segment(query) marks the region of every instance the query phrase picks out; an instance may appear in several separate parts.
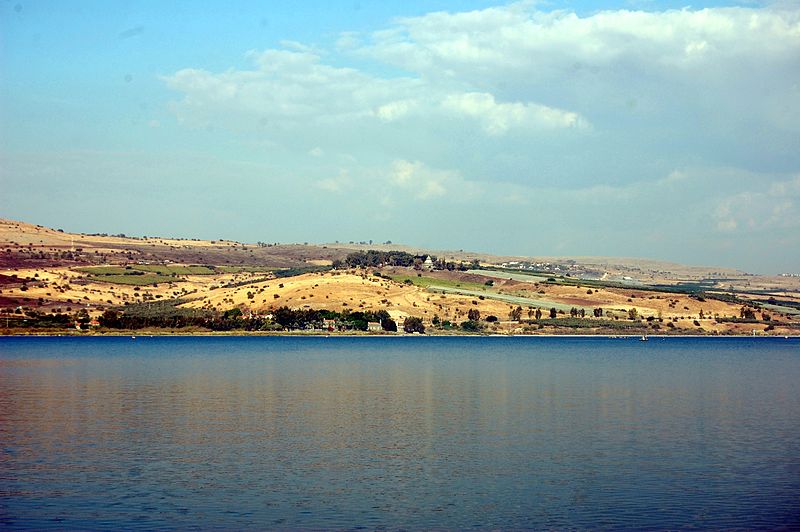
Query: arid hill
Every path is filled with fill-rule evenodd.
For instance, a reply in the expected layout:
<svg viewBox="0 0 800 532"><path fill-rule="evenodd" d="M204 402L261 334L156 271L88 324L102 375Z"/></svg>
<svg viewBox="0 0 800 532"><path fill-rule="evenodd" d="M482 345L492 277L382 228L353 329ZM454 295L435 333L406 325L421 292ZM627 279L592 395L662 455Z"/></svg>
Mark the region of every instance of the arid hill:
<svg viewBox="0 0 800 532"><path fill-rule="evenodd" d="M158 323L158 313L168 310L173 316L203 317L202 327L235 309L238 315L264 320L264 328L275 329L270 316L280 308L341 314L386 312L399 325L408 317L419 317L431 332L464 330L503 333L600 333L795 334L800 328L800 279L791 277L761 277L721 268L694 268L651 261L627 259L497 257L467 252L439 252L389 244L269 244L96 234L76 234L11 220L0 220L0 315L15 331L54 319L74 326L79 313L86 321L112 311L121 316L144 310ZM363 262L366 250L404 252L405 263Z"/></svg>

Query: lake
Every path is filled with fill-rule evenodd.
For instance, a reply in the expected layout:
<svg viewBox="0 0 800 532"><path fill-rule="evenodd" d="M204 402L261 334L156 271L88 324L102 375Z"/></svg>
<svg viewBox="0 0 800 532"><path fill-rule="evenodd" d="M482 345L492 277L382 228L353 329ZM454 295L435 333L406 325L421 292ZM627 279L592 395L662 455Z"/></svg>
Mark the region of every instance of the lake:
<svg viewBox="0 0 800 532"><path fill-rule="evenodd" d="M603 338L388 337L166 337L32 338L0 338L0 529L86 529L443 528L768 528L800 526L800 340L777 338L653 338L648 342Z"/></svg>

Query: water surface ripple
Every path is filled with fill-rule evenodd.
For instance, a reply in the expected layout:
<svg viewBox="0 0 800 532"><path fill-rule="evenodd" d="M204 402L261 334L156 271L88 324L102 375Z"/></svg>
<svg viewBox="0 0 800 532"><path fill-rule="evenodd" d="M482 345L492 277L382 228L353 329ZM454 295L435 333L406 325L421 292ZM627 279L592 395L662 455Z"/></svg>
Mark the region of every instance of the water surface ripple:
<svg viewBox="0 0 800 532"><path fill-rule="evenodd" d="M459 528L800 528L800 341L792 339L653 339L649 342L599 338L0 338L0 529L70 529Z"/></svg>

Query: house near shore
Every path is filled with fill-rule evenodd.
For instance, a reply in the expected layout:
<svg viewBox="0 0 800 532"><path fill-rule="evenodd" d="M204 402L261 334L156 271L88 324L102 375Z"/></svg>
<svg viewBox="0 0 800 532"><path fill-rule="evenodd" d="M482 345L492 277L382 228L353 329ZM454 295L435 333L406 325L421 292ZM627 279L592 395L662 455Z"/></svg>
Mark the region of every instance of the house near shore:
<svg viewBox="0 0 800 532"><path fill-rule="evenodd" d="M323 329L325 330L332 331L336 329L336 321L333 319L323 319Z"/></svg>
<svg viewBox="0 0 800 532"><path fill-rule="evenodd" d="M423 263L422 267L426 270L430 270L429 271L434 269L434 264L432 259L430 255L428 255Z"/></svg>
<svg viewBox="0 0 800 532"><path fill-rule="evenodd" d="M367 326L367 330L371 332L379 332L383 330L380 322L368 322Z"/></svg>

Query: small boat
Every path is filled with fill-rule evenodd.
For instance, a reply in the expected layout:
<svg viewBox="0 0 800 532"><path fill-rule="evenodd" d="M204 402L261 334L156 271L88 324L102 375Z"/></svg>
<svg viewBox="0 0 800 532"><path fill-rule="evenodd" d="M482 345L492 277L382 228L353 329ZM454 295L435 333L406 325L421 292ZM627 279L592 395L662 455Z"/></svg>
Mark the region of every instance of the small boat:
<svg viewBox="0 0 800 532"><path fill-rule="evenodd" d="M640 341L648 341L648 339L646 335L642 335L642 338L641 336Z"/></svg>

